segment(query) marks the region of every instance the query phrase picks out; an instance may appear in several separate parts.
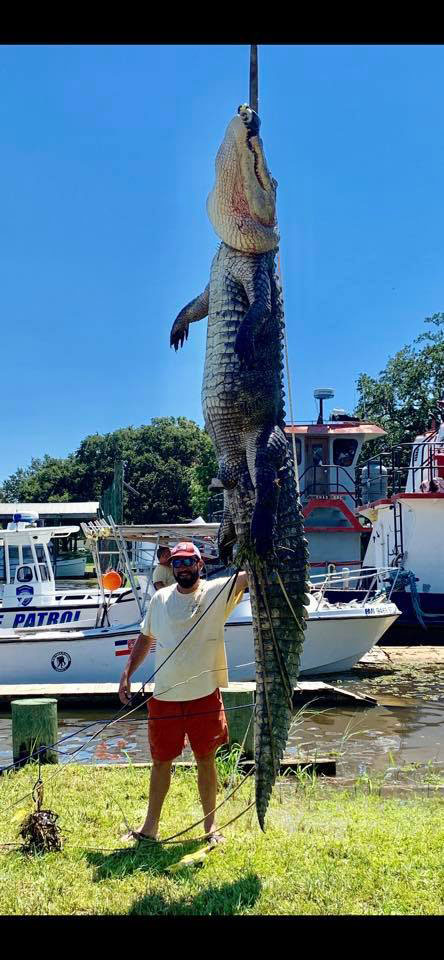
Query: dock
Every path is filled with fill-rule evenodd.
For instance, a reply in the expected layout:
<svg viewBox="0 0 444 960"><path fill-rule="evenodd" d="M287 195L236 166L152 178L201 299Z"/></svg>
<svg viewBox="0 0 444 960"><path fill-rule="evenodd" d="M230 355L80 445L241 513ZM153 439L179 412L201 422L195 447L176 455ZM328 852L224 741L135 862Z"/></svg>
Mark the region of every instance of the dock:
<svg viewBox="0 0 444 960"><path fill-rule="evenodd" d="M295 775L299 772L331 777L336 777L336 760L329 757L292 757L284 757L280 762L280 774L287 776ZM194 760L184 761L175 760L172 765L173 770L196 769L196 764ZM254 767L254 760L250 758L243 758L239 764L240 771L244 774L250 773ZM127 766L127 763L95 763L94 767L110 769L114 769L121 766ZM152 767L152 763L148 761L146 762L131 762L131 767L144 768L148 769Z"/></svg>
<svg viewBox="0 0 444 960"><path fill-rule="evenodd" d="M121 707L118 695L119 684L115 683L100 683L96 684L82 683L71 683L69 684L40 684L0 685L0 709L9 705L11 701L22 697L27 698L53 697L57 699L59 707L77 706L77 705ZM295 709L303 705L313 704L314 707L323 706L350 706L365 708L377 705L377 700L372 697L352 692L336 686L316 680L317 681L300 681L293 690L293 705ZM255 683L231 683L228 689L233 692L254 691ZM132 694L141 692L142 683L132 681ZM152 695L155 683L145 684L146 695Z"/></svg>

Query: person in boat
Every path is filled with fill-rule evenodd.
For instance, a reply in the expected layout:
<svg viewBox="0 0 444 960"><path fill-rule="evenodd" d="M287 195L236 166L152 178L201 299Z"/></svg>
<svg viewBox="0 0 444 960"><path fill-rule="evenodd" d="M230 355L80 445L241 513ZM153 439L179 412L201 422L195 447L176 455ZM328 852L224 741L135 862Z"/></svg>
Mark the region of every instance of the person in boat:
<svg viewBox="0 0 444 960"><path fill-rule="evenodd" d="M153 763L150 783L147 815L141 829L131 834L135 840L156 839L162 807L170 785L172 761L182 753L187 735L196 760L198 787L204 815L205 834L212 844L224 839L216 830L214 810L216 805L217 783L215 756L217 748L228 741L228 730L220 688L229 684L224 639L224 623L242 597L247 584L247 573L239 572L236 577L223 577L211 580L202 580L199 575L203 565L199 549L192 542L181 542L172 549L170 562L174 576L174 585L158 591L153 595L141 626L141 631L120 680L119 697L124 705L131 697L131 676L144 660L152 646L156 643L156 669L154 694L148 701L148 734Z"/></svg>
<svg viewBox="0 0 444 960"><path fill-rule="evenodd" d="M169 563L171 555L171 549L167 546L158 546L157 555L158 563L153 572L152 581L156 591L163 588L175 584L175 579L171 567Z"/></svg>

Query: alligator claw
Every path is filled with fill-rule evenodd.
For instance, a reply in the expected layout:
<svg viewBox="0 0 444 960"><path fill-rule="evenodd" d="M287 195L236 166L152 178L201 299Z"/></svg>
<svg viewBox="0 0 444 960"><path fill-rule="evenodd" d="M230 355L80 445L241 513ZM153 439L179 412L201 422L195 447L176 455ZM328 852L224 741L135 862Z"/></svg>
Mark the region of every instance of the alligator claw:
<svg viewBox="0 0 444 960"><path fill-rule="evenodd" d="M174 324L171 331L170 340L170 346L174 346L175 351L177 352L179 346L183 348L184 341L188 338L189 328L189 324L181 322L176 328L176 324Z"/></svg>

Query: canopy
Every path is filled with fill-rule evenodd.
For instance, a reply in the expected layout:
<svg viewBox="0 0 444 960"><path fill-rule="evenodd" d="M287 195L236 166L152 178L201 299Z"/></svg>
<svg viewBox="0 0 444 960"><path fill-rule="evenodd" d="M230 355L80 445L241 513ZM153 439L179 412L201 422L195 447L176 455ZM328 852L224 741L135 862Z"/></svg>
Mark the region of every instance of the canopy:
<svg viewBox="0 0 444 960"><path fill-rule="evenodd" d="M191 523L179 524L119 525L118 530L124 540L129 541L146 541L154 543L165 543L183 541L207 537L216 541L219 527L219 523L206 523L199 518Z"/></svg>

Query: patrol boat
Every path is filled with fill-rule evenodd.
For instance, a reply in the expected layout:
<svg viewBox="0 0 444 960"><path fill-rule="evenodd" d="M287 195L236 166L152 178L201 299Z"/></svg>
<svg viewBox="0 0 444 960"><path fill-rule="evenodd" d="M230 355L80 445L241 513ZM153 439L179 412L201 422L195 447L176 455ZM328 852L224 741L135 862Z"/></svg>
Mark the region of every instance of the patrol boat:
<svg viewBox="0 0 444 960"><path fill-rule="evenodd" d="M121 603L110 608L110 616L119 606L125 613L125 620L119 625L91 627L65 622L63 629L52 623L51 628L32 629L32 624L20 623L14 630L0 629L0 674L3 684L45 684L57 682L57 675L63 675L63 683L118 683L125 663L121 658L128 657L140 631L140 622L154 588L148 577L143 598L137 591L136 582L126 549L126 543L155 546L164 543L198 539L206 548L209 562L212 558L211 543L216 544L218 524L166 524L117 527L109 517L109 527L98 521L81 525L97 557L97 540L113 537L125 562L125 571L131 584L139 613L128 619ZM350 668L378 641L399 615L399 610L384 590L374 596L373 583L376 575L371 574L370 592L362 599L344 603L331 603L324 596L325 578L313 587L307 608L307 630L301 657L300 676L337 673ZM225 639L229 681L255 681L254 647L250 599L247 591L225 624ZM134 674L133 680L149 682L154 672L154 653L152 649L146 659ZM156 553L152 550L152 567ZM214 574L223 573L220 567Z"/></svg>
<svg viewBox="0 0 444 960"><path fill-rule="evenodd" d="M99 579L99 587L63 590L57 589L50 548L52 538L66 538L80 530L77 526L38 527L34 515L15 514L7 529L0 531L0 571L5 583L0 605L0 628L57 628L77 625L83 627L97 627L105 625L118 625L130 622L137 618L139 609L132 588L105 589Z"/></svg>

